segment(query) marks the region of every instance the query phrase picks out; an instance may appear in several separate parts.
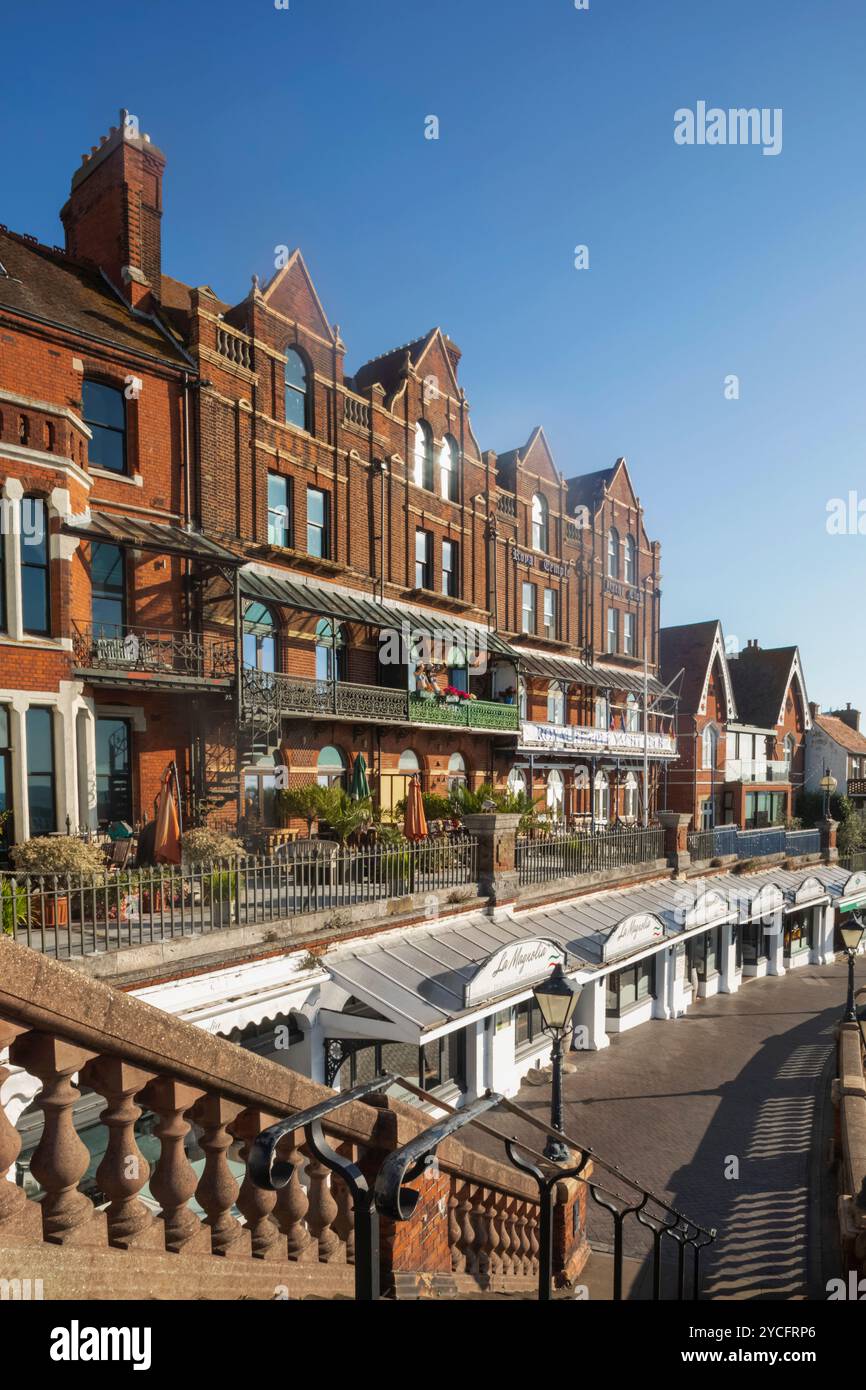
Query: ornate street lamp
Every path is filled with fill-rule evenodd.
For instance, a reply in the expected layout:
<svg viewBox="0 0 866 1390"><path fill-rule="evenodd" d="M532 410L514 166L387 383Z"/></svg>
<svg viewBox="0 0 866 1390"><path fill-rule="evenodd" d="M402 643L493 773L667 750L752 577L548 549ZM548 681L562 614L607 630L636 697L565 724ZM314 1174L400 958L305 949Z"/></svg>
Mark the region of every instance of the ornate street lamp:
<svg viewBox="0 0 866 1390"><path fill-rule="evenodd" d="M562 1133L562 1085L564 1040L570 1026L582 986L573 984L565 977L561 964L557 963L548 979L534 987L533 993L542 1016L544 1031L550 1034L554 1042L551 1055L552 1069L552 1093L551 1124L552 1130ZM548 1135L543 1154L552 1161L562 1163L569 1160L569 1148L564 1142Z"/></svg>
<svg viewBox="0 0 866 1390"><path fill-rule="evenodd" d="M858 1022L855 1000L854 987L854 960L866 930L866 925L855 913L848 921L840 926L840 932L848 961L848 989L844 1022Z"/></svg>
<svg viewBox="0 0 866 1390"><path fill-rule="evenodd" d="M829 819L830 811L830 800L837 790L838 784L837 780L827 768L819 784L824 794L824 801L823 814L825 820Z"/></svg>

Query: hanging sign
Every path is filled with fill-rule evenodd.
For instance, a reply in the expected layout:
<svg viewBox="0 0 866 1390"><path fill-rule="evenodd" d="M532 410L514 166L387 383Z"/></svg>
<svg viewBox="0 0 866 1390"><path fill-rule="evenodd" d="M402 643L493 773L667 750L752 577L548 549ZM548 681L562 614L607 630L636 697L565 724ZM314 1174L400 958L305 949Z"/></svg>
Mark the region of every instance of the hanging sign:
<svg viewBox="0 0 866 1390"><path fill-rule="evenodd" d="M614 927L604 943L602 953L602 961L606 962L662 939L664 935L664 925L658 917L652 914L637 914L626 918Z"/></svg>
<svg viewBox="0 0 866 1390"><path fill-rule="evenodd" d="M465 986L464 1003L466 1007L512 992L522 986L548 976L556 964L565 965L566 952L555 943L543 938L534 938L510 944L497 950L480 965L475 975Z"/></svg>

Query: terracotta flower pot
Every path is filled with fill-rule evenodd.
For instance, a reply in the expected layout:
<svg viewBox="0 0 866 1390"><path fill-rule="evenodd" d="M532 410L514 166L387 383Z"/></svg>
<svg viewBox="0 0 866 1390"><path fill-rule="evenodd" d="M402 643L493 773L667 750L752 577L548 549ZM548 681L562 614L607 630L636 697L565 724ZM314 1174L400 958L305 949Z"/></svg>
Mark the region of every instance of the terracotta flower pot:
<svg viewBox="0 0 866 1390"><path fill-rule="evenodd" d="M36 911L34 915L38 920L38 924L45 928L67 927L69 922L69 898L65 896L44 893L33 901Z"/></svg>

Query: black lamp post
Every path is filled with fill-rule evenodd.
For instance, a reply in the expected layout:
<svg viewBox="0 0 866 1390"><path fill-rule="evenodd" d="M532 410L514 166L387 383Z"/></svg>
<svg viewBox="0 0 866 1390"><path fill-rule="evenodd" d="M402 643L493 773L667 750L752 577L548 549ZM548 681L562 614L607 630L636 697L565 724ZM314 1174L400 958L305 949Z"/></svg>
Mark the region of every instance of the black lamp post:
<svg viewBox="0 0 866 1390"><path fill-rule="evenodd" d="M854 959L863 937L866 925L854 914L848 922L840 926L840 932L848 960L848 989L844 1022L858 1022L855 1000L854 987Z"/></svg>
<svg viewBox="0 0 866 1390"><path fill-rule="evenodd" d="M824 776L821 779L819 784L823 792L824 796L823 814L825 820L829 819L830 811L830 800L837 790L838 784L837 779L830 773L829 769L825 768Z"/></svg>
<svg viewBox="0 0 866 1390"><path fill-rule="evenodd" d="M534 987L533 992L542 1016L544 1031L550 1034L553 1040L552 1057L552 1093L551 1128L562 1134L562 1086L564 1039L569 1029L582 986L572 984L565 976L561 965L557 963L548 979ZM569 1160L569 1148L564 1142L549 1135L543 1153L551 1161L563 1163Z"/></svg>

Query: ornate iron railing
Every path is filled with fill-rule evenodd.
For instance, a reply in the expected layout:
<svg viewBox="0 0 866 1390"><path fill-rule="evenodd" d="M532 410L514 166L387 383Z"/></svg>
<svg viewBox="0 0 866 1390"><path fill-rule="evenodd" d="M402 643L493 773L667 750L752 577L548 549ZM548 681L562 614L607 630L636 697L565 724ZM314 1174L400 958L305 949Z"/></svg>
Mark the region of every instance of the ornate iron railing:
<svg viewBox="0 0 866 1390"><path fill-rule="evenodd" d="M416 694L409 694L409 716L412 722L444 724L453 726L508 731L517 731L519 727L519 711L517 706L491 701L455 698L450 700L438 698L429 699Z"/></svg>
<svg viewBox="0 0 866 1390"><path fill-rule="evenodd" d="M235 673L235 648L233 640L209 634L123 625L81 626L75 623L72 636L74 664L81 669L119 675L179 676L204 680L230 680Z"/></svg>
<svg viewBox="0 0 866 1390"><path fill-rule="evenodd" d="M289 842L268 857L246 857L236 861L182 869L165 866L81 875L34 875L0 872L0 930L36 949L63 958L211 932L232 926L267 923L318 911L347 909L352 906L442 890L471 888L478 883L478 845L476 837L462 835L446 841L435 840L359 849L344 848L332 841Z"/></svg>
<svg viewBox="0 0 866 1390"><path fill-rule="evenodd" d="M398 689L347 682L331 682L248 669L243 672L244 706L251 715L267 718L272 727L277 727L281 715L297 715L336 716L392 722L438 724L515 732L519 725L517 707L481 700L462 700L452 703L439 699L426 700L421 696Z"/></svg>
<svg viewBox="0 0 866 1390"><path fill-rule="evenodd" d="M544 836L522 835L517 837L516 864L521 885L650 862L664 856L664 830L659 827L637 827L599 831L591 833L562 830Z"/></svg>

